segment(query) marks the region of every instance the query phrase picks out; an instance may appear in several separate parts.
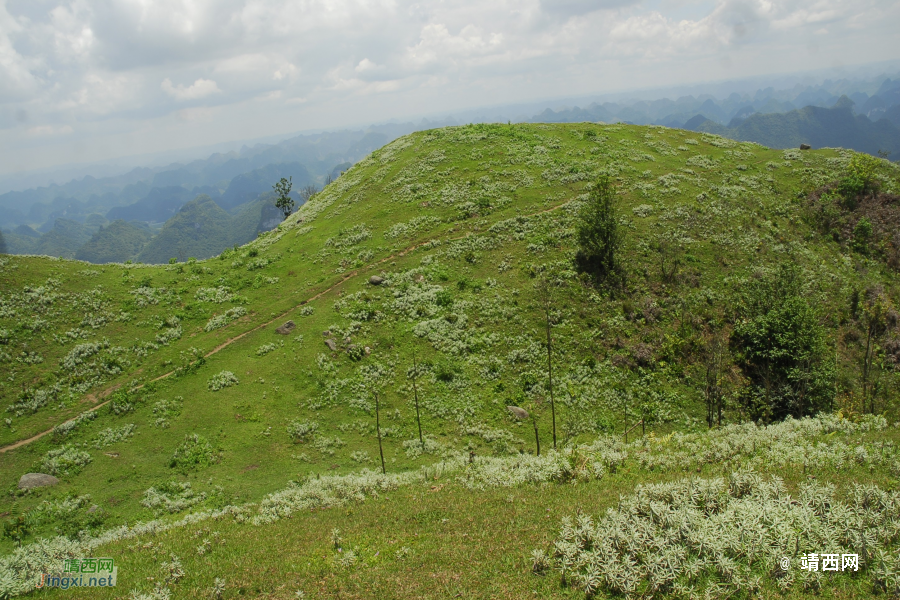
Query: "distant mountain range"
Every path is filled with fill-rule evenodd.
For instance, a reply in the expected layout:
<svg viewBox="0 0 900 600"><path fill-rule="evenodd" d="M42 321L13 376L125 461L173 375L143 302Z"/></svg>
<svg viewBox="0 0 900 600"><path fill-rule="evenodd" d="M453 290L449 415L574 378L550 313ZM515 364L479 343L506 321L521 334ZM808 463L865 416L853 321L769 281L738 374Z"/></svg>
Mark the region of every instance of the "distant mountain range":
<svg viewBox="0 0 900 600"><path fill-rule="evenodd" d="M273 144L259 144L233 152L213 154L206 159L154 168L136 168L122 176L99 178L87 176L68 183L0 194L0 253L32 253L74 258L100 263L125 261L166 262L171 258L209 257L277 225L280 215L271 200L272 185L283 177L292 177L295 201L300 202L300 189L333 179L366 155L397 137L417 130L456 124L452 118L445 121L379 125L362 130L301 135ZM900 157L900 78L881 77L861 82L827 81L817 86L796 86L790 90L761 89L752 94L732 93L721 100L707 94L669 99L606 102L545 111L523 120L533 122L621 122L658 125L707 132L777 148L798 147L802 142L815 147L843 147L870 153Z"/></svg>
<svg viewBox="0 0 900 600"><path fill-rule="evenodd" d="M777 91L771 88L762 89L751 95L732 93L721 101L709 95L684 96L674 100L667 98L650 101L592 103L583 108L577 106L554 111L549 108L525 121L529 122L623 122L635 124L650 124L681 128L698 114L721 125L730 124L733 119L744 119L753 114L785 113L808 106L833 108L843 96L852 101L854 114L862 115L875 122L882 118L896 119L900 98L900 78L883 77L866 84L875 88L872 95L860 90L862 83L855 87L837 82L827 82L821 86Z"/></svg>
<svg viewBox="0 0 900 600"><path fill-rule="evenodd" d="M180 206L156 234L145 223L120 219L109 222L93 215L85 224L58 217L51 229L42 235L26 225L21 225L11 232L0 233L0 253L25 254L41 254L76 259L99 264L132 261L157 264L167 262L172 258L182 262L192 257L199 259L208 258L235 244L242 245L252 240L261 232L271 230L282 221L282 213L275 207L273 194L269 192L261 195L258 199L242 204L230 215L208 195L202 194Z"/></svg>
<svg viewBox="0 0 900 600"><path fill-rule="evenodd" d="M83 223L90 214L98 214L110 220L138 220L150 223L162 223L189 200L200 194L207 194L227 210L253 200L266 191L281 177L293 176L295 189L312 184L321 184L337 165L356 162L391 140L418 128L411 124L389 125L357 131L346 131L298 136L273 145L260 145L225 154L213 154L207 159L155 169L137 168L121 176L96 179L90 176L64 184L10 192L0 195L0 227L11 228L21 224L29 224L44 232L50 231L58 217Z"/></svg>
<svg viewBox="0 0 900 600"><path fill-rule="evenodd" d="M797 147L804 143L814 147L843 147L875 155L881 153L900 157L900 128L884 117L873 123L869 118L852 112L853 102L845 96L840 99L834 108L825 108L810 106L780 114L753 114L745 119L734 119L727 127L698 114L684 125L686 129L711 133L742 141L753 141L772 148L782 148Z"/></svg>

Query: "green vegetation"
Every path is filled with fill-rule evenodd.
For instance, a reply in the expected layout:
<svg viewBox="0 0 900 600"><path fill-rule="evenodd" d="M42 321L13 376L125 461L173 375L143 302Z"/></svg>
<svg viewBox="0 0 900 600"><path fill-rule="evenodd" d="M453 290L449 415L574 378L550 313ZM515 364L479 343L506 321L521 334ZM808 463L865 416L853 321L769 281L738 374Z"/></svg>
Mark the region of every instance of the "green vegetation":
<svg viewBox="0 0 900 600"><path fill-rule="evenodd" d="M0 442L10 444L49 430L49 434L0 455L7 493L0 500L7 524L0 574L3 589L23 589L24 573L68 555L114 556L120 566L118 590L49 592L79 597L159 594L294 597L298 589L310 597L583 597L596 566L600 595L617 593L579 539L607 544L612 527L649 527L642 506L684 518L694 532L720 530L721 565L692 543L666 545L680 569L666 582L637 546L626 579L638 595L677 595L682 585L720 595L802 596L812 589L797 571L789 585L773 573L772 553L742 547L740 502L759 514L776 505L785 522L820 527L793 545L797 552L827 551L818 532L834 514L802 508L813 495L840 512L857 510L856 483L886 508L868 514L867 558L858 576L826 574L817 585L841 597L862 597L889 586L895 543L880 533L894 527L898 421L897 270L885 241L898 187L898 168L880 159L871 164L869 192L851 205L836 188L857 169L853 153L837 150L775 151L710 135L654 127L580 124L458 127L413 134L380 149L329 185L273 230L213 258L158 265L91 265L36 256L0 259L0 394L9 400ZM580 225L604 175L614 196L621 282L614 294L576 271ZM17 491L18 477L45 467L62 480L54 487ZM873 228L864 253L854 229L863 210ZM718 513L682 499L694 489L719 502ZM571 533L560 519L578 513L593 517ZM811 494L807 476L835 490ZM669 539L665 523L654 523L653 540ZM557 431L557 451L535 445ZM774 524L760 534L791 543ZM516 420L506 406L523 407L530 419ZM614 523L602 516L624 496ZM841 537L834 552L859 547ZM90 535L71 534L79 522Z"/></svg>
<svg viewBox="0 0 900 600"><path fill-rule="evenodd" d="M623 242L623 232L619 224L619 215L616 209L615 193L607 176L602 176L590 193L581 210L577 227L577 234L579 247L575 257L575 263L579 270L588 274L598 282L617 283L616 279L621 275L621 257L619 256Z"/></svg>
<svg viewBox="0 0 900 600"><path fill-rule="evenodd" d="M93 232L90 228L77 222L60 218L55 221L53 228L40 238L34 247L34 253L67 258L73 258L78 249L90 240Z"/></svg>
<svg viewBox="0 0 900 600"><path fill-rule="evenodd" d="M290 196L292 184L292 177L288 178L282 177L273 187L277 198L274 205L282 212L285 220L293 211L295 206L295 202Z"/></svg>
<svg viewBox="0 0 900 600"><path fill-rule="evenodd" d="M798 268L789 262L776 266L773 273L764 273L743 282L736 311L738 316L733 330L732 341L737 351L737 361L751 383L744 389L742 400L754 420L780 420L789 415L800 417L829 410L833 407L835 390L834 351L830 346L820 312L807 300L806 287Z"/></svg>
<svg viewBox="0 0 900 600"><path fill-rule="evenodd" d="M102 227L82 246L75 253L76 259L98 264L112 263L114 262L123 263L128 260L134 260L150 239L152 235L147 227L119 220L115 220L106 227Z"/></svg>

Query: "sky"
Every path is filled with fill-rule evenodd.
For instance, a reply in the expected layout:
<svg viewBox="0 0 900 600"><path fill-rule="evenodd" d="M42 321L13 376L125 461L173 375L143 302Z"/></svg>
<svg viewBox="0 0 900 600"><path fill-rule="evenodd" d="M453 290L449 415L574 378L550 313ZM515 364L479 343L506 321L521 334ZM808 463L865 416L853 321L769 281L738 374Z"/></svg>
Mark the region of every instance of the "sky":
<svg viewBox="0 0 900 600"><path fill-rule="evenodd" d="M307 130L357 126L394 119L407 120L485 106L822 69L848 76L855 65L900 58L900 3L895 0L653 0L440 0L424 2L377 0L0 0L0 174L213 144Z"/></svg>

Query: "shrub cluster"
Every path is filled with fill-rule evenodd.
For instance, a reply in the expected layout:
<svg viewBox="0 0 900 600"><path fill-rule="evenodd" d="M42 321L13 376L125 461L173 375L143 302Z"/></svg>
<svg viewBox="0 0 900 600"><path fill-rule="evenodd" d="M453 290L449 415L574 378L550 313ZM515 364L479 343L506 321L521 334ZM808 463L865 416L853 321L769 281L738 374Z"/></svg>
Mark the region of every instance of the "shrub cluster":
<svg viewBox="0 0 900 600"><path fill-rule="evenodd" d="M160 485L152 487L145 491L141 504L159 514L164 513L174 513L183 511L205 500L207 494L194 492L190 482L169 481Z"/></svg>
<svg viewBox="0 0 900 600"><path fill-rule="evenodd" d="M208 440L195 433L186 436L183 442L178 446L169 462L169 466L184 472L208 466L217 461L218 455Z"/></svg>
<svg viewBox="0 0 900 600"><path fill-rule="evenodd" d="M214 392L229 387L239 384L238 378L231 371L222 371L210 378L207 383L207 387L209 390Z"/></svg>
<svg viewBox="0 0 900 600"><path fill-rule="evenodd" d="M92 461L91 455L87 452L76 448L70 445L66 445L60 448L48 451L42 460L40 466L41 470L52 475L75 475L79 473L81 469Z"/></svg>
<svg viewBox="0 0 900 600"><path fill-rule="evenodd" d="M224 327L233 321L247 314L247 310L243 306L239 306L229 309L224 313L213 317L209 320L204 328L205 332L209 332Z"/></svg>
<svg viewBox="0 0 900 600"><path fill-rule="evenodd" d="M570 585L576 586L590 596L600 593L648 598L699 593L719 597L736 594L758 593L766 580L784 591L796 587L810 591L819 589L824 573L800 569L798 557L811 553L858 554L860 567L870 575L874 589L898 590L900 578L894 569L898 563L893 546L900 523L900 493L884 491L875 486L854 485L845 501L837 497L833 486L810 482L802 485L796 497L789 494L779 477L765 478L751 471L733 473L729 479L696 479L642 486L597 521L587 515L564 519L559 536L548 559L541 551L534 554L536 571L551 564ZM784 570L779 563L782 557L792 557L792 567Z"/></svg>

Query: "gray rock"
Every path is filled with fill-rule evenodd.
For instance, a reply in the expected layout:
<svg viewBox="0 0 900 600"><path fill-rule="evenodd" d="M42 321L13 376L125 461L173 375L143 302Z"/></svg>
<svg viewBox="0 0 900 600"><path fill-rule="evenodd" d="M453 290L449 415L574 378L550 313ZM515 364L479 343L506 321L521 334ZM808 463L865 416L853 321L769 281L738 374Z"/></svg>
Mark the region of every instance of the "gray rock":
<svg viewBox="0 0 900 600"><path fill-rule="evenodd" d="M22 476L19 481L18 486L19 489L29 489L41 487L52 486L59 483L59 479L51 475L39 473L27 473Z"/></svg>
<svg viewBox="0 0 900 600"><path fill-rule="evenodd" d="M337 350L337 346L334 340L330 338L325 340L324 341L325 345L333 352Z"/></svg>
<svg viewBox="0 0 900 600"><path fill-rule="evenodd" d="M99 506L95 505L93 505L89 508L88 508L87 512L92 514L97 512L99 509L100 511Z"/></svg>
<svg viewBox="0 0 900 600"><path fill-rule="evenodd" d="M371 353L371 348L367 346L365 347L364 348L364 352L366 356L370 355Z"/></svg>
<svg viewBox="0 0 900 600"><path fill-rule="evenodd" d="M329 330L327 330L323 332L323 336L326 337L332 337L333 335L331 331Z"/></svg>
<svg viewBox="0 0 900 600"><path fill-rule="evenodd" d="M276 334L286 335L290 334L296 327L295 323L291 319L275 330Z"/></svg>
<svg viewBox="0 0 900 600"><path fill-rule="evenodd" d="M807 150L811 149L811 146L809 144L801 143L799 148L801 149L799 150Z"/></svg>
<svg viewBox="0 0 900 600"><path fill-rule="evenodd" d="M529 413L525 410L519 407L515 406L507 406L508 410L513 417L518 420L525 420L529 418Z"/></svg>
<svg viewBox="0 0 900 600"><path fill-rule="evenodd" d="M377 276L374 275L369 278L369 283L372 285L380 285L384 282L384 278Z"/></svg>

